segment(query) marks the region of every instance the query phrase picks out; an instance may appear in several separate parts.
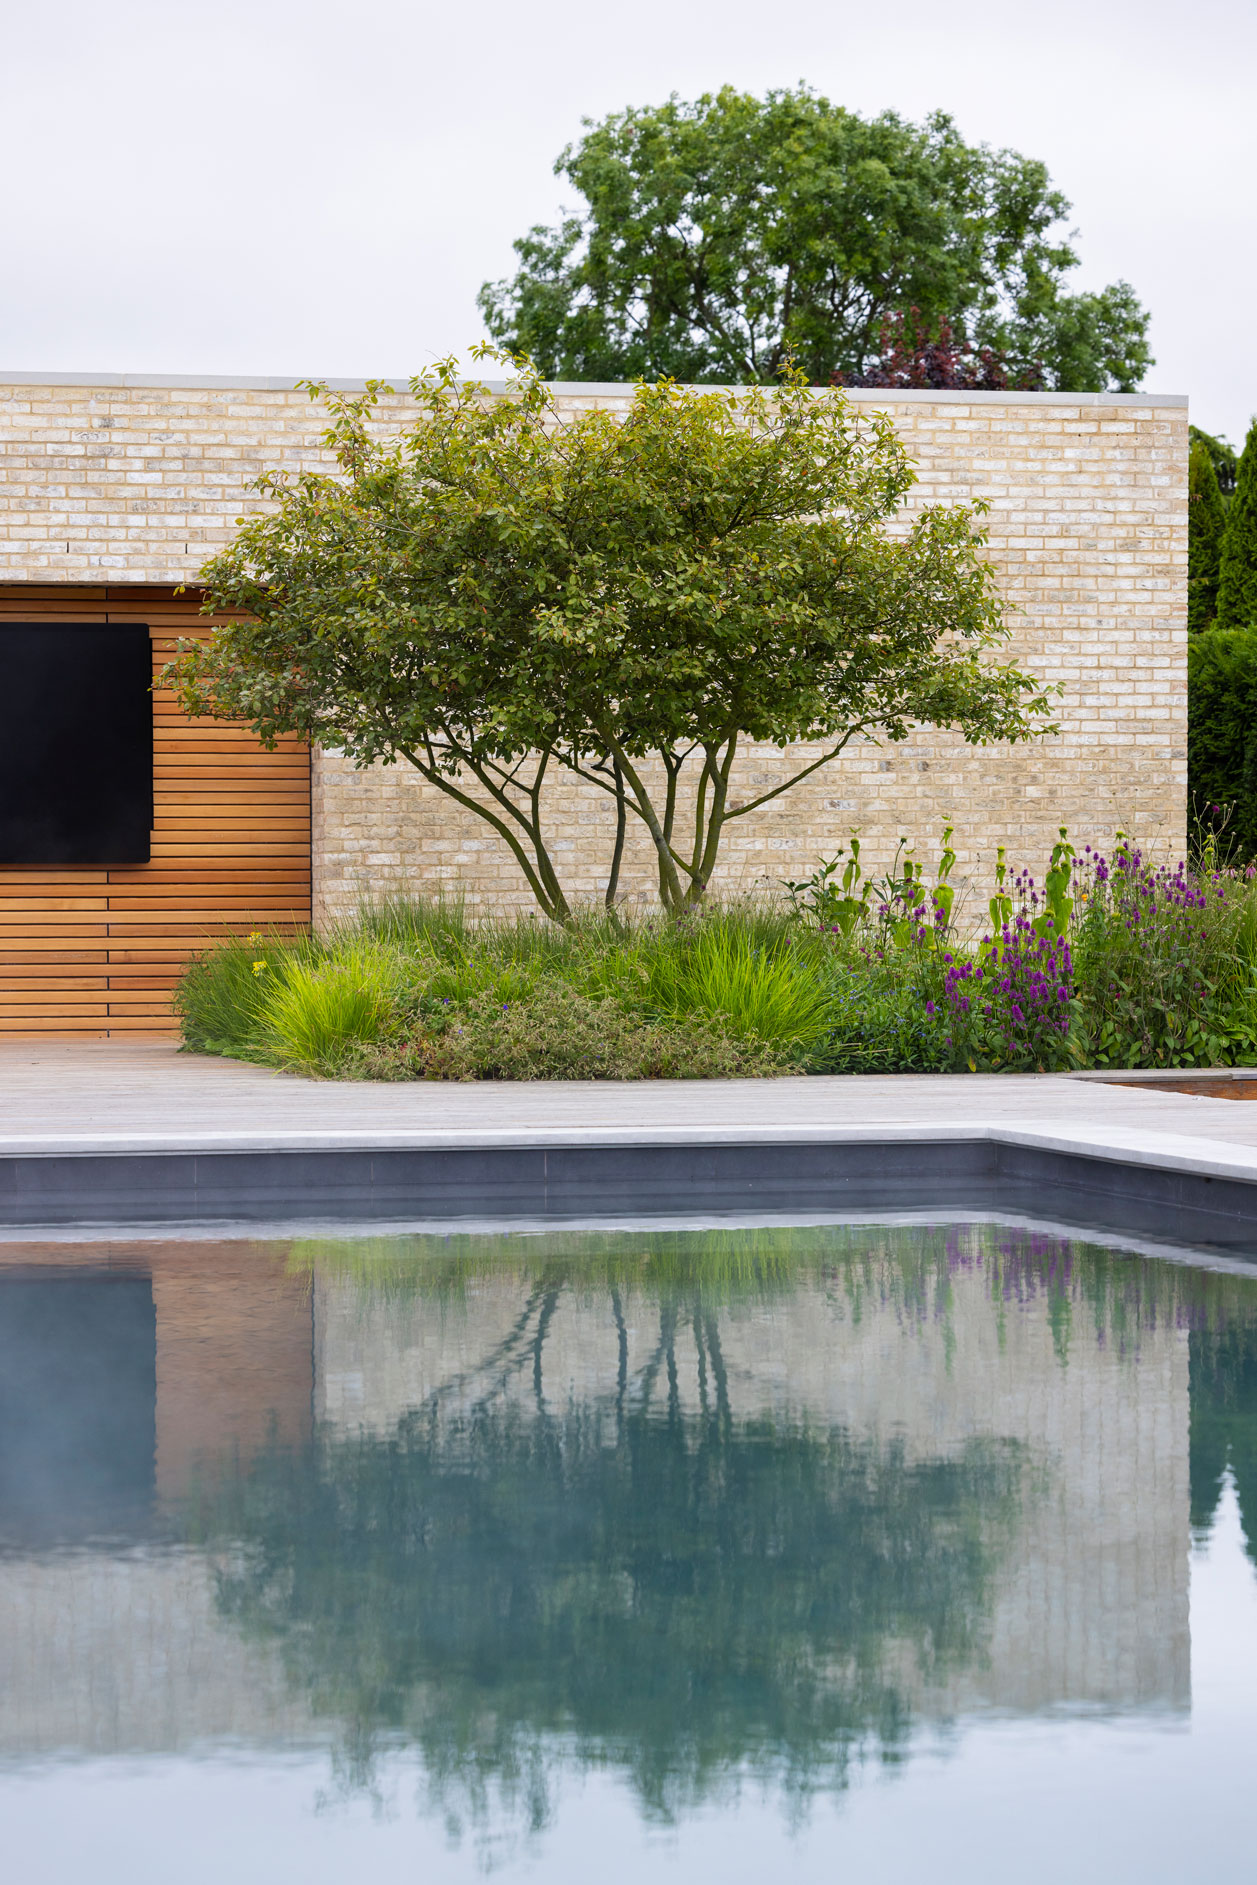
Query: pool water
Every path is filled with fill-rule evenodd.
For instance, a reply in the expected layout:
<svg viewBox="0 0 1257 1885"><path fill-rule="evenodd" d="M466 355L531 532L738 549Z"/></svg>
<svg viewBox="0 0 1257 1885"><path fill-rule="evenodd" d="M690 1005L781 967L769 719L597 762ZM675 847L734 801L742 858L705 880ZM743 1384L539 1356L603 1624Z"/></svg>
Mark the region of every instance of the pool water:
<svg viewBox="0 0 1257 1885"><path fill-rule="evenodd" d="M30 1885L331 1881L592 1880L1154 1881L1249 1872L1257 1825L1257 1270L1132 1249L1044 1226L993 1221L0 1245L0 1810L6 1875Z"/></svg>

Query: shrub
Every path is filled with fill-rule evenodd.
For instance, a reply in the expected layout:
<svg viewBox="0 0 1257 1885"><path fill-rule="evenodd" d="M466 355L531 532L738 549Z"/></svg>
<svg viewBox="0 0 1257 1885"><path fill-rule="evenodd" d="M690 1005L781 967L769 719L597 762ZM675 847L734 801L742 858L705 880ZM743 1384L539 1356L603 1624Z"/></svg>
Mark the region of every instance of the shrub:
<svg viewBox="0 0 1257 1885"><path fill-rule="evenodd" d="M449 1004L439 1019L421 1020L404 1038L366 1047L356 1054L351 1070L363 1078L473 1080L711 1078L769 1074L785 1070L788 1056L779 1046L731 1037L716 1021L693 1016L650 1022L628 1015L611 999L596 999L556 978L538 981L525 1001L500 1001L484 990L462 1004Z"/></svg>
<svg viewBox="0 0 1257 1885"><path fill-rule="evenodd" d="M1220 549L1217 603L1217 623L1221 628L1247 628L1257 625L1257 418L1249 428L1244 448L1239 460L1234 495L1228 508Z"/></svg>
<svg viewBox="0 0 1257 1885"><path fill-rule="evenodd" d="M1193 441L1189 461L1188 545L1189 560L1188 626L1193 632L1210 628L1216 615L1221 547L1226 521L1226 510L1211 455L1203 441Z"/></svg>
<svg viewBox="0 0 1257 1885"><path fill-rule="evenodd" d="M937 961L919 950L912 956L903 951L881 959L873 952L848 957L836 952L832 970L830 1030L810 1061L812 1071L830 1073L949 1072L965 1065L950 1033Z"/></svg>

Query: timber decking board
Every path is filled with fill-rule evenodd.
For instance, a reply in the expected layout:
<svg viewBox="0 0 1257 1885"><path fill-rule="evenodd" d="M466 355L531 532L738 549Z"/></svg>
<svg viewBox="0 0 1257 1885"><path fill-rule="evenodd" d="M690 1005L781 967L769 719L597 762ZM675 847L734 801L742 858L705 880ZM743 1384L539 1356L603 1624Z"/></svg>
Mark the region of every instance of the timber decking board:
<svg viewBox="0 0 1257 1885"><path fill-rule="evenodd" d="M291 737L268 753L246 728L228 723L187 721L163 689L154 695L154 820L151 864L113 867L0 866L0 1036L169 1035L175 1031L169 994L189 956L225 933L303 925L310 917L309 750ZM55 587L0 584L0 621L145 622L151 632L155 676L176 653L177 640L205 636L210 628L197 594L137 586Z"/></svg>

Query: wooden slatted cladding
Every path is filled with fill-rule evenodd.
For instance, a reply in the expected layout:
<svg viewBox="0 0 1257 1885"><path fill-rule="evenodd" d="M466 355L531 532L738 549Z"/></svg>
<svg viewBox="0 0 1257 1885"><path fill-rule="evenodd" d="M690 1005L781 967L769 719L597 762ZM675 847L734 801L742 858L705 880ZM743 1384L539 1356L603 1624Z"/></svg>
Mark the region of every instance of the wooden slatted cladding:
<svg viewBox="0 0 1257 1885"><path fill-rule="evenodd" d="M0 1034L133 1037L174 1032L169 993L187 957L224 933L306 924L310 916L311 879L309 753L294 737L268 753L246 728L220 722L187 720L164 689L154 695L154 826L149 864L112 867L0 866ZM196 593L124 585L90 588L0 585L0 620L142 622L150 627L155 673L172 656L177 639L210 632Z"/></svg>

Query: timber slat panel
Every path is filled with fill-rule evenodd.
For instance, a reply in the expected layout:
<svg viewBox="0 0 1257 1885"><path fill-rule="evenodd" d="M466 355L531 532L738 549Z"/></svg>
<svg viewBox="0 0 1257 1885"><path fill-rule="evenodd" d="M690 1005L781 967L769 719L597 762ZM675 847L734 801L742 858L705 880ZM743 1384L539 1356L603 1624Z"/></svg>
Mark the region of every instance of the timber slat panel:
<svg viewBox="0 0 1257 1885"><path fill-rule="evenodd" d="M229 932L285 930L310 920L309 755L301 741L286 739L268 753L244 727L186 720L164 689L154 696L154 825L151 864L113 868L0 866L0 1035L172 1034L170 992L189 956ZM152 635L155 675L176 652L176 641L209 633L196 595L136 586L82 588L0 584L0 621L145 621Z"/></svg>

